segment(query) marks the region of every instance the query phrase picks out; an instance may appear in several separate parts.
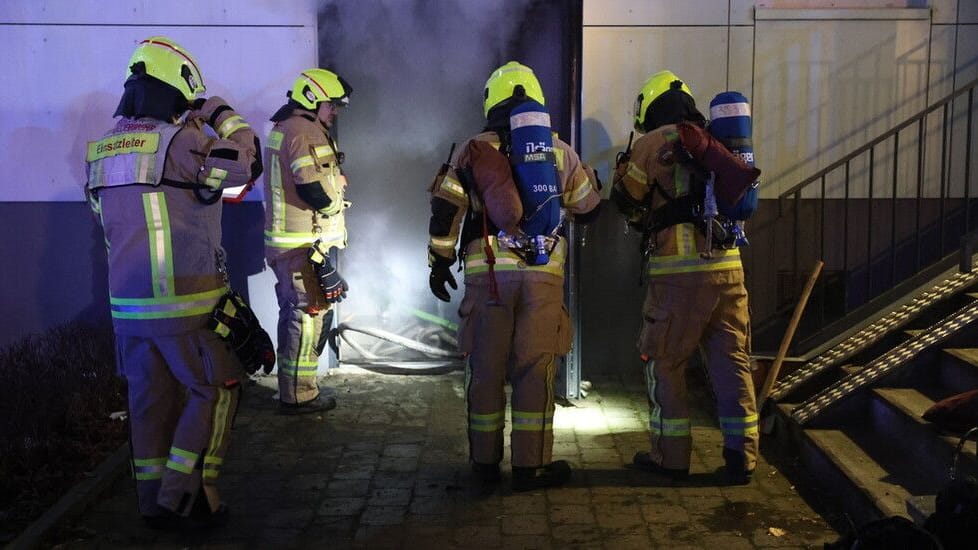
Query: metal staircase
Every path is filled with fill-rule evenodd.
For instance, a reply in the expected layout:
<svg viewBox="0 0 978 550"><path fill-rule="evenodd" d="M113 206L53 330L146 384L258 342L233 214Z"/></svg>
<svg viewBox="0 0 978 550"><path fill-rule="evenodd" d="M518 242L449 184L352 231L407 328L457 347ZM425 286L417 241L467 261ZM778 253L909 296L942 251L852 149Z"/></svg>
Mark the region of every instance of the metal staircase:
<svg viewBox="0 0 978 550"><path fill-rule="evenodd" d="M768 411L776 418L775 439L797 449L801 458L856 524L892 515L903 515L922 522L932 508L935 494L949 482L949 469L956 456L958 474L978 477L974 440L959 449L959 438L922 419L922 414L940 400L978 387L978 272L973 271L978 214L970 188L972 158L977 156L972 139L975 80L964 87L781 195L782 219L773 231L790 227L793 237L788 255L796 271L811 258L833 257L844 288L835 307L809 303L809 333L799 337L808 350L794 371L784 373L772 392ZM901 165L901 132L916 134L916 196L900 206L897 195ZM868 194L864 188L859 208L871 213L865 227L850 223L850 168L861 155L868 156ZM891 227L874 220L874 163L881 149L890 152L892 191L888 197L875 199L892 211L884 217ZM826 233L841 230L848 244L850 232L864 232L860 258L849 249L832 250ZM939 179L928 195L925 142L939 141ZM831 193L825 183L836 170L844 170L844 196L827 207ZM897 227L898 207L912 212L917 204L916 228ZM932 114L944 120L936 138L925 135ZM927 200L934 208L933 219L923 221L918 211ZM951 147L950 135L964 136L964 147ZM951 193L952 172L963 179ZM832 211L846 217L833 228ZM952 129L954 119L965 125L965 131ZM958 257L960 267L949 268ZM824 311L841 312L833 318Z"/></svg>
<svg viewBox="0 0 978 550"><path fill-rule="evenodd" d="M902 515L921 521L932 511L934 495L950 480L948 472L959 439L956 434L944 433L921 417L937 401L978 387L978 296L978 279L970 274L955 274L918 296L911 307L899 306L829 351L804 364L774 389L778 439L797 448L804 463L826 484L827 491L836 494L847 514L858 524L883 516ZM958 469L961 475L978 476L974 443L967 444L959 454Z"/></svg>

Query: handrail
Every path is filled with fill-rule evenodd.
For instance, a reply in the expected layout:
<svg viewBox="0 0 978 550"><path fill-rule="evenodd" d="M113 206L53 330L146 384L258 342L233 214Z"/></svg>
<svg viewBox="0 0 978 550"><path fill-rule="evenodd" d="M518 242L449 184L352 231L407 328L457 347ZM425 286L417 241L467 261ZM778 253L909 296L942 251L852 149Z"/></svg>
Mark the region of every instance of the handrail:
<svg viewBox="0 0 978 550"><path fill-rule="evenodd" d="M799 327L798 343L810 343L828 335L821 330L833 325L856 322L869 303L923 274L957 248L978 248L977 237L957 241L978 227L978 194L970 188L974 185L972 165L977 157L972 132L975 119L977 78L808 177L778 196L779 210L763 227L755 228L755 241L770 245L762 248L771 255L767 266L775 271L787 293L777 293L777 299L766 304L764 316L758 316L758 326L777 327L786 313L779 307L792 300L802 264L823 258L826 272L818 283L812 304Z"/></svg>
<svg viewBox="0 0 978 550"><path fill-rule="evenodd" d="M967 93L978 85L978 79L975 79L960 89L950 94L938 102L914 115L903 122L826 167L779 195L778 199L784 199L794 194L838 168L844 165L859 155L867 151L933 112L951 102L960 95Z"/></svg>

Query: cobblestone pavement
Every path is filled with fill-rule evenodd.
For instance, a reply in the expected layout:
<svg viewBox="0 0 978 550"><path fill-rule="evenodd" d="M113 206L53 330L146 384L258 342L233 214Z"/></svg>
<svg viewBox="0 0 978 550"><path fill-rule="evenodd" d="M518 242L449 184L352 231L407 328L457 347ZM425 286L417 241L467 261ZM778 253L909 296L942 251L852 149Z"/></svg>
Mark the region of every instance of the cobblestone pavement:
<svg viewBox="0 0 978 550"><path fill-rule="evenodd" d="M338 397L339 407L325 415L292 417L277 415L272 376L249 387L239 411L230 451L220 482L223 497L232 509L227 526L207 531L176 533L149 530L136 516L132 483L125 477L79 520L61 531L59 548L588 548L707 548L729 550L763 548L818 548L837 537L838 518L832 516L791 460L780 456L773 444L762 445L762 458L751 486L720 487L714 471L722 465L721 438L703 383L694 395L693 462L688 482L672 482L624 467L636 450L647 449L647 412L641 380L596 380L588 398L556 410L555 458L568 459L576 469L566 487L516 494L508 489L508 460L503 463L504 482L493 494L481 495L472 488L467 456L462 373L408 376L373 373L345 366L323 381Z"/></svg>

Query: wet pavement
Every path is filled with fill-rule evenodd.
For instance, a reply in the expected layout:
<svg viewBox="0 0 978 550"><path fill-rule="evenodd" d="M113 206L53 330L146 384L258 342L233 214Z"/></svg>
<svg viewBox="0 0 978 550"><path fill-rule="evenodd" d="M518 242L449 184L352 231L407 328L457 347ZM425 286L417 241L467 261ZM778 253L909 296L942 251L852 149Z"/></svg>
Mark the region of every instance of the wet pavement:
<svg viewBox="0 0 978 550"><path fill-rule="evenodd" d="M509 488L508 448L503 462L504 482L493 493L479 494L469 473L462 372L410 376L375 373L345 366L323 380L340 400L338 408L324 415L284 416L277 414L273 376L246 389L219 485L232 514L227 526L177 533L146 529L136 512L132 482L125 475L78 520L60 530L58 548L528 548L689 549L820 548L824 542L835 540L841 519L832 514L830 502L816 490L802 469L771 442L762 439L762 457L751 485L724 487L715 471L722 465L721 438L708 392L694 375L693 462L689 481L674 482L625 467L636 450L647 449L647 411L641 378L597 378L587 398L556 409L554 457L569 460L576 469L567 487L514 494Z"/></svg>

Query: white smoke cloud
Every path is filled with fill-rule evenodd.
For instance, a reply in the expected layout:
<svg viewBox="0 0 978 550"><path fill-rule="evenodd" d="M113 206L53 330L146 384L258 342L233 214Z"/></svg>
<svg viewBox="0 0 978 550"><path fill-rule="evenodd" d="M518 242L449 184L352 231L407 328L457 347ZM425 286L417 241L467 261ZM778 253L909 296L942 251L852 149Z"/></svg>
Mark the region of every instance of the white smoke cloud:
<svg viewBox="0 0 978 550"><path fill-rule="evenodd" d="M340 270L351 286L349 298L341 304L339 321L377 326L395 332L411 331L416 319L411 312L416 309L456 321L461 291L455 292L452 305L437 301L428 290L426 253L429 210L427 188L454 141L459 143L478 132L484 123L482 108L484 82L492 70L509 60L529 0L484 1L472 0L376 0L372 1L331 1L322 3L319 10L320 64L341 74L354 88L350 106L342 114L336 127L341 149L348 155L344 170L349 180L348 197L355 204L347 213L350 246L342 253ZM462 287L462 273L457 274L458 284Z"/></svg>

